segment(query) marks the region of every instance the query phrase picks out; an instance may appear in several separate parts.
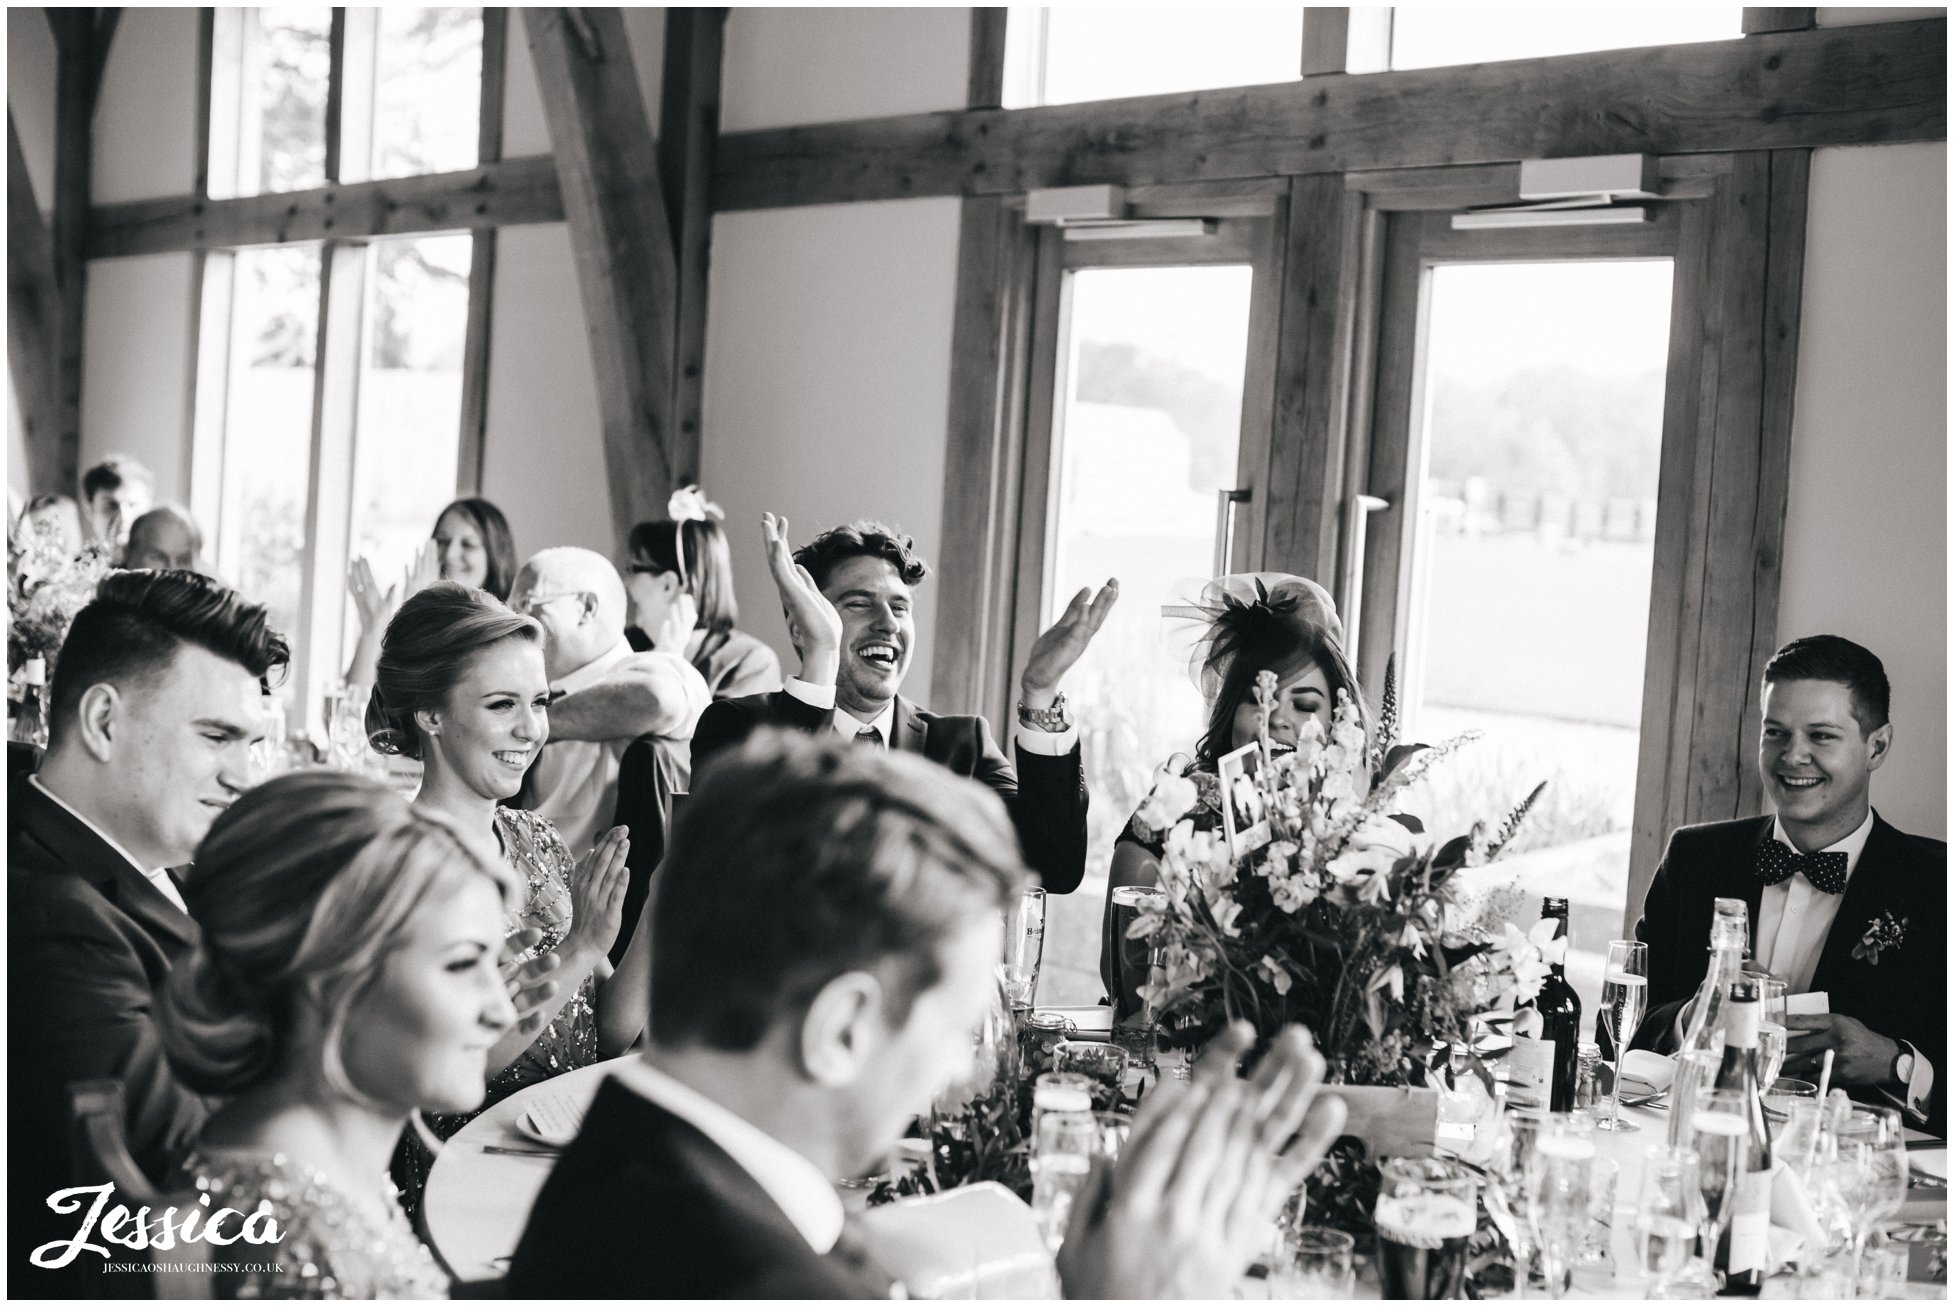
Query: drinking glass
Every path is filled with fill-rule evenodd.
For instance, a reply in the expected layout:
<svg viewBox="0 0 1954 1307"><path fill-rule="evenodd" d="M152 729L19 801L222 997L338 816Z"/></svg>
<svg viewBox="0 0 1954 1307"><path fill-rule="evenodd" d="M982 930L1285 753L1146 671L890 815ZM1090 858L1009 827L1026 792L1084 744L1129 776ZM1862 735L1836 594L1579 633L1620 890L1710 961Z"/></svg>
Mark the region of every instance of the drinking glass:
<svg viewBox="0 0 1954 1307"><path fill-rule="evenodd" d="M1374 1212L1380 1278L1385 1299L1440 1300L1460 1297L1463 1291L1467 1247L1476 1225L1477 1175L1458 1162L1434 1158L1392 1158L1380 1167L1380 1192Z"/></svg>
<svg viewBox="0 0 1954 1307"><path fill-rule="evenodd" d="M1647 1007L1647 984L1648 950L1646 944L1629 939L1609 942L1601 1000L1603 1021L1615 1050L1617 1071L1621 1065L1623 1050L1640 1026ZM1614 1077L1611 1112L1608 1118L1598 1123L1598 1128L1615 1132L1632 1132L1640 1129L1635 1123L1621 1119L1621 1076L1617 1073Z"/></svg>
<svg viewBox="0 0 1954 1307"><path fill-rule="evenodd" d="M1808 1081L1780 1077L1768 1083L1768 1087L1760 1094L1760 1100L1775 1137L1791 1106L1800 1102L1816 1102L1816 1086Z"/></svg>
<svg viewBox="0 0 1954 1307"><path fill-rule="evenodd" d="M1777 1079L1782 1068L1786 1052L1788 1033L1786 1018L1787 983L1771 976L1758 979L1760 999L1758 1038L1758 1074L1760 1084L1769 1086Z"/></svg>
<svg viewBox="0 0 1954 1307"><path fill-rule="evenodd" d="M1093 1160L1100 1148L1098 1125L1090 1111L1046 1111L1037 1118L1030 1165L1033 1182L1033 1212L1048 1247L1055 1253L1064 1240L1075 1199L1085 1186Z"/></svg>
<svg viewBox="0 0 1954 1307"><path fill-rule="evenodd" d="M1555 1121L1537 1140L1526 1171L1526 1208L1538 1240L1543 1272L1549 1294L1554 1300L1563 1297L1571 1286L1572 1272L1579 1259L1585 1234L1592 1220L1595 1150L1587 1132L1568 1128L1566 1123Z"/></svg>
<svg viewBox="0 0 1954 1307"><path fill-rule="evenodd" d="M1741 1091L1712 1089L1698 1092L1691 1110L1690 1129L1691 1143L1699 1157L1699 1179L1705 1214L1703 1245L1706 1251L1716 1249L1728 1229L1742 1171L1745 1167L1749 1140L1745 1101Z"/></svg>
<svg viewBox="0 0 1954 1307"><path fill-rule="evenodd" d="M1488 1166L1489 1180L1485 1194L1488 1211L1514 1255L1514 1297L1524 1299L1536 1244L1525 1203L1525 1179L1528 1162L1543 1129L1548 1125L1549 1115L1544 1109L1515 1108L1505 1111L1497 1126L1499 1131Z"/></svg>
<svg viewBox="0 0 1954 1307"><path fill-rule="evenodd" d="M1613 1274L1612 1248L1614 1219L1620 1170L1618 1163L1609 1159L1597 1157L1592 1164L1589 1222L1584 1232L1578 1258L1578 1266L1604 1266L1611 1279Z"/></svg>
<svg viewBox="0 0 1954 1307"><path fill-rule="evenodd" d="M1055 1072L1080 1074L1093 1082L1092 1096L1095 1109L1109 1109L1117 1102L1126 1073L1128 1058L1125 1050L1108 1042L1088 1040L1065 1040L1056 1045L1053 1065Z"/></svg>
<svg viewBox="0 0 1954 1307"><path fill-rule="evenodd" d="M1635 1228L1638 1238L1643 1272L1653 1278L1647 1297L1654 1300L1669 1298L1679 1273L1692 1259L1700 1226L1701 1198L1697 1154L1691 1149L1655 1145L1646 1149L1638 1192Z"/></svg>
<svg viewBox="0 0 1954 1307"><path fill-rule="evenodd" d="M1869 1236L1882 1219L1896 1214L1905 1201L1909 1173L1901 1116L1896 1108L1856 1105L1834 1133L1835 1159L1832 1170L1833 1183L1852 1231L1853 1283L1858 1283Z"/></svg>
<svg viewBox="0 0 1954 1307"><path fill-rule="evenodd" d="M1033 1098L1033 1118L1040 1118L1048 1113L1090 1113L1092 1080L1076 1073L1047 1072L1038 1076L1034 1083Z"/></svg>
<svg viewBox="0 0 1954 1307"><path fill-rule="evenodd" d="M1128 938L1128 930L1143 912L1163 913L1168 902L1163 892L1139 886L1119 886L1110 891L1110 938L1107 942L1113 972L1112 981L1115 1029L1131 1024L1137 1018L1151 1017L1141 996L1142 988L1149 978L1154 950L1150 940ZM1150 1019L1142 1022L1150 1027Z"/></svg>
<svg viewBox="0 0 1954 1307"><path fill-rule="evenodd" d="M1269 1285L1271 1298L1298 1300L1306 1299L1349 1300L1355 1294L1354 1239L1347 1233L1319 1226L1304 1226L1284 1231Z"/></svg>
<svg viewBox="0 0 1954 1307"><path fill-rule="evenodd" d="M1126 1114L1112 1111L1093 1112L1097 1133L1097 1147L1095 1156L1109 1163L1116 1163L1130 1134L1132 1118Z"/></svg>
<svg viewBox="0 0 1954 1307"><path fill-rule="evenodd" d="M1041 888L1034 887L1024 890L1012 911L1007 914L1003 981L1006 993L1016 1014L1026 1012L1034 1005L1041 962L1046 920L1046 892Z"/></svg>

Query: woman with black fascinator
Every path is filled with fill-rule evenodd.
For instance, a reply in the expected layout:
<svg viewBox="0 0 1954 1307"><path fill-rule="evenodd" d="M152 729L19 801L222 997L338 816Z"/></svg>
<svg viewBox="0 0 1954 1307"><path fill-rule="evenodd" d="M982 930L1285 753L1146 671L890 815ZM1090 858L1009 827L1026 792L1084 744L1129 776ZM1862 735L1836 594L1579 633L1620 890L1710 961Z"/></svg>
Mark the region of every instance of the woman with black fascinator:
<svg viewBox="0 0 1954 1307"><path fill-rule="evenodd" d="M1221 758L1256 739L1261 719L1254 689L1259 673L1270 670L1277 678L1276 699L1268 720L1272 745L1297 748L1308 722L1314 720L1327 738L1340 695L1355 703L1368 729L1370 717L1358 682L1343 649L1343 630L1331 596L1316 582L1285 573L1246 573L1219 578L1205 586L1198 604L1168 608L1165 615L1201 625L1193 657L1208 710L1207 726L1192 755L1177 754L1164 765L1174 773L1213 777ZM1142 821L1130 821L1116 843L1110 871L1100 970L1110 992L1115 992L1112 893L1125 886L1150 888L1157 884L1163 837ZM1190 814L1197 830L1218 829L1223 819L1208 787Z"/></svg>

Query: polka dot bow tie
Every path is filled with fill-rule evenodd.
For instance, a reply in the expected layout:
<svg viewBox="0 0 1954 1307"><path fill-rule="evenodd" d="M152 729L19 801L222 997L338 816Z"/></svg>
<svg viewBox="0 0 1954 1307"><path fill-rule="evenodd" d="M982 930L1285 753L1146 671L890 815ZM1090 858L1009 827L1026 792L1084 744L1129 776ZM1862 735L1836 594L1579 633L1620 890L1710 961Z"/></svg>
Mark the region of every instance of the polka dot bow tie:
<svg viewBox="0 0 1954 1307"><path fill-rule="evenodd" d="M1848 858L1846 853L1835 851L1803 855L1776 839L1769 839L1760 846L1757 864L1760 878L1765 885L1776 885L1802 872L1810 883L1819 890L1831 894L1841 894L1847 885Z"/></svg>

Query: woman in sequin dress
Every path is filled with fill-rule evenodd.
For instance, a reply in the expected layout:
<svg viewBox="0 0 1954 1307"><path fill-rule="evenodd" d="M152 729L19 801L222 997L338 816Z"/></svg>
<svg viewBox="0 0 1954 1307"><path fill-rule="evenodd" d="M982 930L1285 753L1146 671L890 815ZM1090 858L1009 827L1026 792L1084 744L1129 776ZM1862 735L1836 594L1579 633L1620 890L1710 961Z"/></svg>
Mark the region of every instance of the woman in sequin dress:
<svg viewBox="0 0 1954 1307"><path fill-rule="evenodd" d="M532 950L557 956L557 994L537 1017L506 1037L491 1055L490 1104L518 1088L626 1051L643 1031L649 1008L649 930L638 932L614 972L607 956L621 925L628 845L625 828L613 828L578 865L549 821L527 811L503 808L548 738L548 691L538 624L480 590L440 581L405 601L385 632L366 724L374 747L421 760L423 784L413 803L417 810L440 814L496 850L525 886L522 907L508 928L540 934Z"/></svg>
<svg viewBox="0 0 1954 1307"><path fill-rule="evenodd" d="M517 1021L499 965L506 916L521 892L514 877L446 819L414 811L382 785L347 774L304 771L275 779L249 792L218 819L200 848L184 893L202 928L197 951L174 969L159 1006L159 1023L172 1069L194 1090L229 1100L209 1119L182 1170L215 1210L268 1213L280 1236L275 1244L200 1248L210 1261L260 1269L216 1271L211 1288L219 1298L445 1298L449 1280L413 1233L388 1176L389 1158L414 1112L468 1112L482 1100L489 1051Z"/></svg>

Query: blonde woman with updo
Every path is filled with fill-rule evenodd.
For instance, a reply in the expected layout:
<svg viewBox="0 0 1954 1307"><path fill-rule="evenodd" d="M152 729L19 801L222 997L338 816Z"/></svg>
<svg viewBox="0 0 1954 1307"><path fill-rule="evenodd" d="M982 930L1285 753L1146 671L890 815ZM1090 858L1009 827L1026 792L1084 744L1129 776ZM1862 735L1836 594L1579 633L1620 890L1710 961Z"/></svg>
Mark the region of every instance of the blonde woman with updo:
<svg viewBox="0 0 1954 1307"><path fill-rule="evenodd" d="M415 1235L388 1177L388 1162L404 1129L419 1111L468 1112L482 1102L490 1052L517 1021L500 969L505 915L520 899L515 877L442 816L414 810L380 784L345 774L307 771L276 778L248 793L217 819L200 847L184 893L202 933L194 954L174 969L160 1003L159 1026L172 1069L191 1089L229 1101L208 1120L182 1169L217 1209L270 1212L283 1236L274 1247L234 1246L235 1263L264 1269L217 1271L212 1287L219 1297L372 1299L446 1297L449 1281Z"/></svg>

